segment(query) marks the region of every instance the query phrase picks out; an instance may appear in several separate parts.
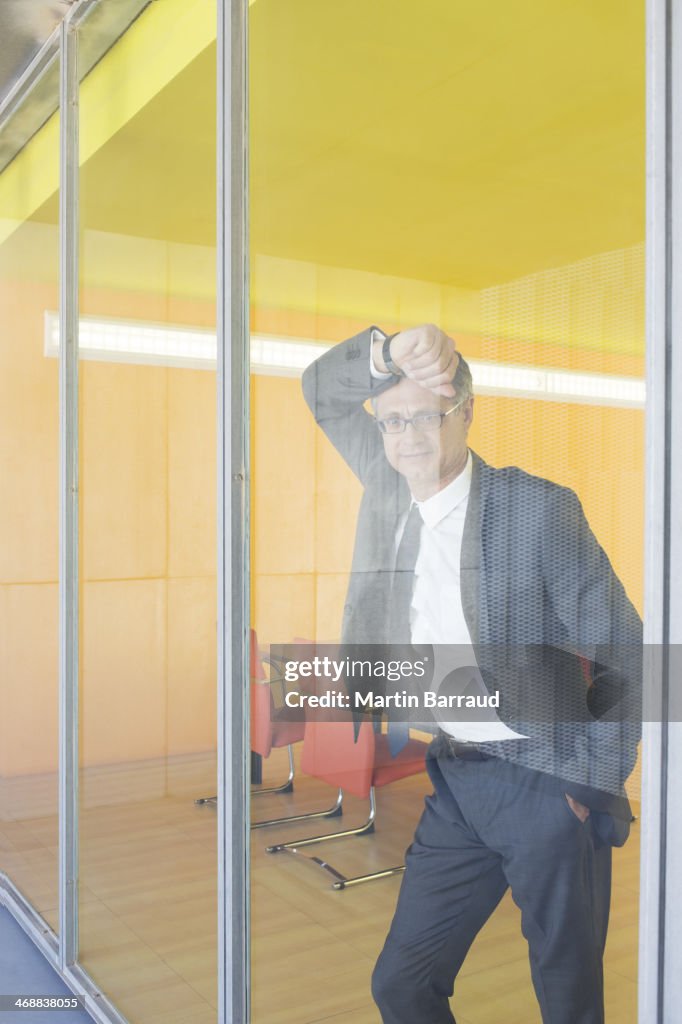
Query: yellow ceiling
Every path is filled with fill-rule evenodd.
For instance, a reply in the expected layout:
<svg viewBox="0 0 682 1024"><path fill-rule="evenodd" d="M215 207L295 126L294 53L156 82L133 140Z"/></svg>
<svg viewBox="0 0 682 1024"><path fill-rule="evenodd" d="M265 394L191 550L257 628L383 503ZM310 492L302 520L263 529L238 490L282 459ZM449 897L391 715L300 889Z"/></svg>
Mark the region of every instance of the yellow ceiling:
<svg viewBox="0 0 682 1024"><path fill-rule="evenodd" d="M640 241L644 233L644 0L478 0L257 0L250 8L251 189L251 246L254 253L477 289ZM215 47L210 45L89 158L82 175L82 214L88 228L205 245L214 244L214 199ZM39 211L39 220L54 217L54 200Z"/></svg>
<svg viewBox="0 0 682 1024"><path fill-rule="evenodd" d="M628 0L380 0L343 0L339 2L258 0L251 9L252 210L253 242L257 251L476 288L642 240L644 228L644 2Z"/></svg>

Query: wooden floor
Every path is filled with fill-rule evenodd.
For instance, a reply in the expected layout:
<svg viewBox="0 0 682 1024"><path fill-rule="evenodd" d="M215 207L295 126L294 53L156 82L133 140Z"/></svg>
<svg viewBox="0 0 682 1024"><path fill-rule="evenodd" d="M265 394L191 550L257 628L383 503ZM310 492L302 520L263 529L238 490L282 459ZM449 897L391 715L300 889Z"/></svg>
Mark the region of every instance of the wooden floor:
<svg viewBox="0 0 682 1024"><path fill-rule="evenodd" d="M193 798L214 790L214 764L195 758L166 772L163 793L144 782L135 787L136 771L129 771L116 799L116 776L108 778L108 803L81 808L81 961L95 980L133 1024L214 1024L216 1000L216 949L215 810L194 805ZM331 890L331 878L308 857L321 854L347 875L399 864L419 814L429 780L422 776L402 781L378 793L378 828L373 836L345 839L293 854L266 855L265 844L360 823L367 814L364 803L349 797L343 818L253 831L252 836L252 1024L380 1024L369 991L370 975L387 930L401 880L397 876L340 892ZM458 980L453 1007L459 1024L540 1024L517 909L507 896L476 940ZM637 825L627 846L615 853L612 913L606 959L607 1023L636 1024L637 919L639 838ZM0 866L20 887L54 927L57 923L56 875L57 835L54 815L0 823ZM334 796L326 786L302 776L293 795L257 797L253 802L253 820L328 806ZM275 755L266 764L266 781L284 773L284 762Z"/></svg>

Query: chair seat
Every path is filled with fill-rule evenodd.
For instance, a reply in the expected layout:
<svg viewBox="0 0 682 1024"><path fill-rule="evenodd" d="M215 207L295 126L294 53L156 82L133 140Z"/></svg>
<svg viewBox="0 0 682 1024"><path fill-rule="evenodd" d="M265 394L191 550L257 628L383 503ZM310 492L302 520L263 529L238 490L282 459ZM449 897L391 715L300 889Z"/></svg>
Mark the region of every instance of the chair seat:
<svg viewBox="0 0 682 1024"><path fill-rule="evenodd" d="M374 769L372 777L372 784L376 787L381 787L399 779L407 777L425 770L425 756L429 744L418 740L410 739L406 745L396 757L392 757L388 744L388 737L383 734L377 734L375 738L376 744Z"/></svg>

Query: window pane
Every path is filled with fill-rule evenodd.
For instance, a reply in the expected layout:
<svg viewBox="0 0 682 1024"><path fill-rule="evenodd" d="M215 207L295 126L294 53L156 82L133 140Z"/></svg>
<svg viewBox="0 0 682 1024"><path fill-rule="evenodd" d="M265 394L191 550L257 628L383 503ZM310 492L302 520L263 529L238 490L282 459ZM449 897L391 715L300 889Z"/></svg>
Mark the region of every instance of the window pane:
<svg viewBox="0 0 682 1024"><path fill-rule="evenodd" d="M46 313L58 309L58 204L59 118L56 112L0 174L0 475L3 497L0 509L0 868L56 932L58 928L58 628L59 416L58 365L45 351L44 322ZM4 128L9 136L16 130L12 120ZM15 121L26 113L20 106Z"/></svg>
<svg viewBox="0 0 682 1024"><path fill-rule="evenodd" d="M493 880L476 907L475 940L454 986L453 1013L470 1024L541 1020L518 905L529 915L524 928L541 971L573 970L565 1011L577 1020L580 999L599 1004L598 951L570 967L581 924L566 932L576 940L550 956L536 930L565 929L560 909L559 833L575 844L574 858L596 857L590 926L598 936L607 894L604 873L614 829L627 832L629 812L618 791L624 776L631 804L638 813L640 771L635 763L639 625L642 610L644 454L644 6L550 9L519 0L483 6L436 0L426 3L250 5L253 542L252 623L262 657L299 638L319 644L396 642L398 544L406 530L410 497L429 505L412 566L404 643L416 642L447 658L471 641L474 665L499 680L500 712L481 730L441 716L446 736L475 743L485 758L460 763L480 792L476 812L503 793L515 807L526 781L536 780L513 829L499 806L484 843L461 788L447 789L482 847L475 864ZM296 769L294 792L253 798L254 821L330 808L344 779L344 817L288 822L253 833L253 1020L377 1020L369 981L393 917L402 879L396 875L331 893L333 878L314 858L352 877L400 864L434 784L423 771L378 788L375 833L307 846L300 840L362 825L368 816L366 791L349 783L365 742L383 758L381 779L396 773L390 734L370 728L339 741L337 723L315 722L302 739L285 713ZM428 344L447 345L434 331L415 354L406 330L436 324L471 364L474 397L433 435L408 423L404 432L381 438L367 413L407 420L462 396L399 385L380 394L383 358L368 329L399 335L389 351L413 375ZM606 1018L636 1021L638 823L625 846L614 848L610 930L605 959ZM458 896L435 883L398 925L375 990L387 1016L394 991L406 1019L437 1019L433 993L401 970L400 941L420 960L432 936L445 933L465 947L464 934L437 917L436 905L454 910ZM253 689L252 734L262 744L264 788L288 777L280 694L274 687L271 704ZM454 947L437 968L445 992L464 950ZM556 869L540 908L539 850ZM439 840L422 832L406 877L421 878L415 860ZM281 735L262 737L258 708L262 705ZM297 842L295 855L266 855L265 846ZM340 766L319 765L338 741ZM564 796L591 809L585 824ZM306 377L307 405L298 376L327 350ZM510 842L519 870L500 851ZM305 741L326 724L316 748Z"/></svg>
<svg viewBox="0 0 682 1024"><path fill-rule="evenodd" d="M132 1024L171 1020L201 1024L215 1019L217 994L216 818L212 806L196 806L194 800L216 792L215 303L215 4L198 2L182 5L150 5L81 82L80 258L81 664L80 881L80 962ZM79 54L93 47L97 24L83 22Z"/></svg>

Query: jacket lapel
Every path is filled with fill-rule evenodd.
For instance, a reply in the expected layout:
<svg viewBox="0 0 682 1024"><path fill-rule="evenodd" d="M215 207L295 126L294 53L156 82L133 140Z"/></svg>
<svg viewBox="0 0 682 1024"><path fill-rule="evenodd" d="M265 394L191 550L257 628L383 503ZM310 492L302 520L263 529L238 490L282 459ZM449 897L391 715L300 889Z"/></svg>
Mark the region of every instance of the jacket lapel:
<svg viewBox="0 0 682 1024"><path fill-rule="evenodd" d="M473 463L471 485L463 532L460 565L460 581L463 611L465 619L473 644L478 645L487 635L487 605L485 587L481 583L483 574L482 523L486 493L486 477L488 466L472 451Z"/></svg>
<svg viewBox="0 0 682 1024"><path fill-rule="evenodd" d="M391 583L395 564L395 539L398 522L411 502L407 483L382 458L377 464L372 484L367 487L360 510L356 547L347 601L344 613L343 642L348 643L369 643L378 644L386 642Z"/></svg>

